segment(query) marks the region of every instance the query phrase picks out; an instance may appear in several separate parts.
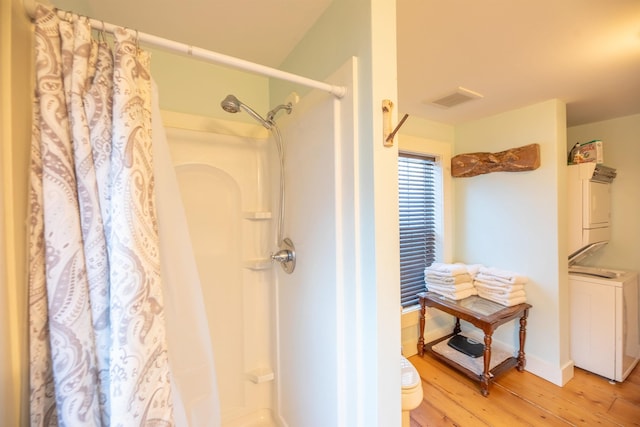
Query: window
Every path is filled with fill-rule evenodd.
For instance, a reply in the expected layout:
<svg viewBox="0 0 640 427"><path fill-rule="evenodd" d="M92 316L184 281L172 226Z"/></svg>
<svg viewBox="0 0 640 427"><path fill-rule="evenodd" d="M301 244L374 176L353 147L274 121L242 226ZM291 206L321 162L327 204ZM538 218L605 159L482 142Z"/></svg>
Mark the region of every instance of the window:
<svg viewBox="0 0 640 427"><path fill-rule="evenodd" d="M401 303L404 308L418 303L417 294L425 290L424 269L435 261L436 253L436 172L437 163L434 157L417 155L400 152L398 159L399 202L400 250Z"/></svg>

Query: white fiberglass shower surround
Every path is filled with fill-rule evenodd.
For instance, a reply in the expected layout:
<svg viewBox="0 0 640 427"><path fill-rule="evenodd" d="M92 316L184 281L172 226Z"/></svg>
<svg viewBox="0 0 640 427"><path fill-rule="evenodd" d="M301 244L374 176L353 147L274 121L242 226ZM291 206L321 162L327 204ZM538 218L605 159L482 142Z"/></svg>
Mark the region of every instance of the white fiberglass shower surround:
<svg viewBox="0 0 640 427"><path fill-rule="evenodd" d="M240 425L269 425L272 416L269 410L273 405L274 353L271 343L273 334L271 309L273 305L272 270L268 254L273 250L271 190L271 177L268 132L253 126L244 126L232 123L225 128L231 135L216 127L186 129L189 117L181 117L177 121L172 114L165 114L167 136L181 192L202 287L202 294L214 351L223 426Z"/></svg>
<svg viewBox="0 0 640 427"><path fill-rule="evenodd" d="M257 120L243 123L164 112L164 119L170 148L182 196L198 270L214 355L223 427L241 427L302 426L315 427L356 425L356 396L360 392L355 361L358 355L356 296L357 279L356 244L356 206L357 146L354 127L356 114L353 88L340 98L326 88L309 92L294 105L290 114L280 113L275 119L281 135L285 163L280 162L277 137L259 114L247 107L242 110ZM328 79L350 88L355 87L355 59L351 59ZM295 242L296 264L272 261L272 255L282 253L285 237ZM211 106L224 105L224 100L215 99ZM273 110L265 115L267 122L274 119ZM243 101L251 106L251 98L243 95ZM234 87L224 87L226 93L234 93ZM277 100L271 104L287 104L287 100ZM282 199L286 215L279 213ZM282 183L286 189L286 199L281 192ZM281 172L287 182L280 183Z"/></svg>
<svg viewBox="0 0 640 427"><path fill-rule="evenodd" d="M184 205L199 273L214 353L223 427L345 425L356 405L345 405L357 392L355 382L356 368L347 373L356 356L354 335L357 327L353 306L356 298L345 283L353 284L357 281L355 268L344 269L344 263L355 265L355 159L356 147L353 127L355 112L352 90L339 100L333 94L313 90L294 105L291 114L279 114L276 120L282 135L286 194L284 210L287 214L280 231L280 162L275 137L261 121L243 123L164 112L163 118ZM289 274L271 259L283 237L289 237L295 243L296 269ZM353 88L355 63L352 59L330 78ZM233 94L234 88L224 88Z"/></svg>
<svg viewBox="0 0 640 427"><path fill-rule="evenodd" d="M353 114L353 108L339 108L345 104L328 94L313 91L294 106L291 114L278 116L285 152L286 197L284 231L279 233L280 165L275 138L262 123L250 124L163 112L163 119L184 205L201 282L215 359L223 426L313 426L340 425L339 399L345 400L340 384L344 377L345 338L341 332L344 274L339 261L345 252L343 244L353 245L353 238L338 232L342 218L337 217L344 211L353 212L353 207L335 199L347 179L346 188L353 188L353 177L341 177L336 161L353 160L353 147L343 153L344 130L340 126L342 114ZM290 275L270 258L277 249L280 234L291 237L296 246L297 266ZM351 77L352 67L350 63L340 74ZM353 194L345 194L353 204ZM352 147L353 137L346 139Z"/></svg>

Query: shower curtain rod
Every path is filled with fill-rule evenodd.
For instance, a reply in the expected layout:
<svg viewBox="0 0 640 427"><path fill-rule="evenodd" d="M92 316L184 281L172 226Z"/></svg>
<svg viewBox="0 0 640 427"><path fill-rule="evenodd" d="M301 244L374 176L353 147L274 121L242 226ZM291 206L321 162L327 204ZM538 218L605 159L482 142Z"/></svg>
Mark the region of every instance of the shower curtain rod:
<svg viewBox="0 0 640 427"><path fill-rule="evenodd" d="M183 43L136 31L139 42L171 52L185 54L204 61L219 64L246 71L299 84L331 93L337 98L342 98L346 93L346 88L342 86L337 86L266 66ZM103 30L112 33L118 26L88 17L92 29ZM23 4L28 17L34 19L37 0L23 0ZM64 17L66 11L56 10L60 16Z"/></svg>

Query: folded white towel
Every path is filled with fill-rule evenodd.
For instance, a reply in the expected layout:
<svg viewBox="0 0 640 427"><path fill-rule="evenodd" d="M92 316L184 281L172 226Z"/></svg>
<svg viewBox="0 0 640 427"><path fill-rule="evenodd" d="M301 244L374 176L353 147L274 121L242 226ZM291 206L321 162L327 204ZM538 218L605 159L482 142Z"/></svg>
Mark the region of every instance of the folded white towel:
<svg viewBox="0 0 640 427"><path fill-rule="evenodd" d="M425 272L430 271L428 272L443 273L449 274L452 276L456 276L456 275L468 273L467 268L465 264L457 263L453 264L443 263L439 263L435 262L430 266L425 269Z"/></svg>
<svg viewBox="0 0 640 427"><path fill-rule="evenodd" d="M477 287L478 294L482 297L501 299L502 300L511 299L519 297L526 297L526 292L523 290L519 290L508 292L504 292L493 290L488 289L480 287Z"/></svg>
<svg viewBox="0 0 640 427"><path fill-rule="evenodd" d="M515 276L509 279L506 279L502 277L487 274L479 273L475 277L475 279L480 280L496 282L501 283L506 285L519 284L524 284L528 282L527 277L523 276Z"/></svg>
<svg viewBox="0 0 640 427"><path fill-rule="evenodd" d="M455 300L460 300L468 297L473 295L477 295L476 289L472 287L472 288L459 291L449 291L451 292L443 291L432 291L447 298Z"/></svg>
<svg viewBox="0 0 640 427"><path fill-rule="evenodd" d="M481 267L476 277L477 278L483 278L492 279L506 283L525 283L528 281L528 277L506 270L499 269L492 267Z"/></svg>
<svg viewBox="0 0 640 427"><path fill-rule="evenodd" d="M490 296L483 296L482 294L478 294L484 298L495 302L502 305L508 306L512 306L526 302L527 299L526 296L517 297L511 298L497 298Z"/></svg>
<svg viewBox="0 0 640 427"><path fill-rule="evenodd" d="M446 274L437 273L431 272L425 272L425 281L429 281L435 283L450 284L454 284L468 282L472 282L472 277L468 274L462 274L453 276Z"/></svg>
<svg viewBox="0 0 640 427"><path fill-rule="evenodd" d="M516 290L524 289L525 285L524 283L510 284L505 284L500 282L494 281L484 280L477 278L473 282L475 286L479 287L483 287L488 289L503 290L509 291Z"/></svg>
<svg viewBox="0 0 640 427"><path fill-rule="evenodd" d="M490 288L481 286L479 282L474 282L474 285L479 292L483 292L489 294L499 297L507 297L513 295L517 293L525 293L524 288L508 289L502 289Z"/></svg>
<svg viewBox="0 0 640 427"><path fill-rule="evenodd" d="M455 292L463 291L470 289L475 289L474 285L470 282L466 282L458 284L439 284L426 281L426 286L429 291Z"/></svg>
<svg viewBox="0 0 640 427"><path fill-rule="evenodd" d="M468 273L473 277L474 277L478 274L480 269L484 267L482 264L469 264L467 265L466 265Z"/></svg>

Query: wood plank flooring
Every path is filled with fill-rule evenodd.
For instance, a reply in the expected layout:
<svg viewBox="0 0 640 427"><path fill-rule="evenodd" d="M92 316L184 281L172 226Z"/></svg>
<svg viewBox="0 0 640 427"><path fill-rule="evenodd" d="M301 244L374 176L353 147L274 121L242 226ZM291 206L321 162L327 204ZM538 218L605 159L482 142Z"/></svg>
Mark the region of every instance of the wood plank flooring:
<svg viewBox="0 0 640 427"><path fill-rule="evenodd" d="M411 427L470 426L516 427L523 426L640 426L640 366L636 367L623 383L610 384L607 379L583 370L576 368L574 378L563 387L559 387L528 372L519 372L514 369L500 377L490 388L490 395L485 398L479 393L479 384L426 354L422 357L416 355L409 358L417 369L422 379L424 398L420 406L411 412Z"/></svg>

